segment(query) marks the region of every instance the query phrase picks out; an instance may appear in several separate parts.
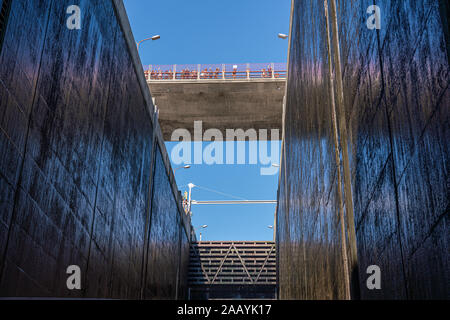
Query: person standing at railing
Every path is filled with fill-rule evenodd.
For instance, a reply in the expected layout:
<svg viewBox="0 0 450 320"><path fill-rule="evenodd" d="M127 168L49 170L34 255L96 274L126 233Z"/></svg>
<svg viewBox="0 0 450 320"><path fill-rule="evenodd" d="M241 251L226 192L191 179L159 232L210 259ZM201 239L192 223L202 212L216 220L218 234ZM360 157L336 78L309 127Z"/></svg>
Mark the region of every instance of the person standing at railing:
<svg viewBox="0 0 450 320"><path fill-rule="evenodd" d="M232 71L233 79L236 79L237 69L237 65L234 65L233 68L233 73Z"/></svg>
<svg viewBox="0 0 450 320"><path fill-rule="evenodd" d="M268 66L268 77L272 78L270 77L272 77L272 73L273 71L271 67L272 66Z"/></svg>
<svg viewBox="0 0 450 320"><path fill-rule="evenodd" d="M218 79L218 77L220 70L221 69L217 68L216 69L214 73L214 78L217 79Z"/></svg>

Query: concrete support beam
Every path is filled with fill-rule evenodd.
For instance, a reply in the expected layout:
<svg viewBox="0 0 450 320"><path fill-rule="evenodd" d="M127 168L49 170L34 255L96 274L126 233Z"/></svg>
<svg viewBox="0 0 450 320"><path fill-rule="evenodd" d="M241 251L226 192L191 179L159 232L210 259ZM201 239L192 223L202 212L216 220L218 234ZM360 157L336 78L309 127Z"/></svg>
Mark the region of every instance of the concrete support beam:
<svg viewBox="0 0 450 320"><path fill-rule="evenodd" d="M282 112L283 96L285 88L285 80L275 79L259 79L261 80L225 81L221 80L213 81L209 80L203 81L152 81L148 82L151 92L160 111L159 118L164 140L170 142L172 133L176 129L181 128L189 130L194 141L194 121L202 121L203 134L207 129L215 128L219 129L226 139L226 129L256 129L268 129L268 139L270 139L270 129L281 129L282 123Z"/></svg>

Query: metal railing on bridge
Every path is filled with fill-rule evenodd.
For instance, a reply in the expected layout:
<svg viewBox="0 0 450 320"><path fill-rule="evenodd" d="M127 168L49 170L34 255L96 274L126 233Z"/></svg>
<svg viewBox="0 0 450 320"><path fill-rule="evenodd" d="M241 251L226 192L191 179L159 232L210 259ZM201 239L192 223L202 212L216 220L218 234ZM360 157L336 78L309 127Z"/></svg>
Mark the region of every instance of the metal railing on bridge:
<svg viewBox="0 0 450 320"><path fill-rule="evenodd" d="M286 79L286 63L248 63L246 64L216 64L164 65L153 65L145 66L144 70L147 81L151 81L202 80L243 80L266 79Z"/></svg>

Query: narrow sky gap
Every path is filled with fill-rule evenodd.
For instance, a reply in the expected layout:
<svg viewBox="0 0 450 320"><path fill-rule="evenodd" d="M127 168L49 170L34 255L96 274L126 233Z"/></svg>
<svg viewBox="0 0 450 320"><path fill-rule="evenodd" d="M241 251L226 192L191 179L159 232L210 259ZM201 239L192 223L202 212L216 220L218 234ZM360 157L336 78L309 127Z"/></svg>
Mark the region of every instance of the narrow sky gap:
<svg viewBox="0 0 450 320"><path fill-rule="evenodd" d="M125 5L136 42L157 35L162 37L156 41L147 41L140 44L139 52L143 65L239 63L257 63L286 62L288 42L277 37L279 33L289 33L290 0L276 1L269 0L223 1L198 0L189 2L172 0L153 2L130 0L124 0ZM193 207L192 225L196 227L198 236L198 226L207 224L208 228L202 230L202 240L252 240L271 241L273 237L273 229L267 228L274 223L275 204L258 204L254 205L201 205ZM176 171L176 181L182 193L188 190L187 184L191 183L250 200L276 200L278 175L264 176L260 175L261 163L249 165L247 159L246 164L220 165L193 165L188 169L180 169ZM233 199L194 186L191 197L196 200L229 200ZM169 155L176 143L170 141L166 145ZM246 143L246 154L248 160L248 143ZM174 164L174 168L181 166Z"/></svg>

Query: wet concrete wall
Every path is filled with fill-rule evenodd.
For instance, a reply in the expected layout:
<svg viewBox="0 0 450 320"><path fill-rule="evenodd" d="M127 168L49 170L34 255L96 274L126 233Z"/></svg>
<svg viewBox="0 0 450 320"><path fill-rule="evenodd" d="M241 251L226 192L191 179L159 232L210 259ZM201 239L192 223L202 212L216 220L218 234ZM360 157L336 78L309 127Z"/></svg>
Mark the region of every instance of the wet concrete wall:
<svg viewBox="0 0 450 320"><path fill-rule="evenodd" d="M30 296L113 298L179 298L186 285L180 275L187 266L181 264L179 256L190 254L187 245L190 223L181 209L180 196L177 190L151 100L121 1L56 0L36 1L14 0L12 5L0 57L0 156L0 296ZM81 290L68 290L66 268L70 265L78 265L81 270ZM81 8L81 30L68 30L66 8L74 4ZM150 279L165 279L154 282Z"/></svg>
<svg viewBox="0 0 450 320"><path fill-rule="evenodd" d="M165 166L159 148L156 153L156 159L154 175L154 179L155 185L158 185L158 190L154 189L152 197L152 209L149 250L151 253L148 259L147 267L149 272L147 276L147 295L159 298L176 297L177 289L177 282L178 264L180 263L179 244L180 231L177 227L180 223L180 217L177 206L166 172Z"/></svg>
<svg viewBox="0 0 450 320"><path fill-rule="evenodd" d="M343 195L345 209L346 237L352 297L366 299L412 299L449 298L449 175L450 107L448 45L445 26L444 1L425 0L421 1L343 1L337 1L337 18L342 78L343 105L339 108L337 78L330 83L324 1L293 1L287 93L284 121L284 145L279 190L277 218L277 237L279 249L279 294L282 299L346 298L339 215L339 189ZM340 157L342 180L338 181L333 138L331 110L333 98L337 106L338 120L342 114L344 122L338 122ZM366 285L368 265L379 265L381 272L381 290L369 290ZM381 8L381 29L369 30L366 25L368 6L375 4ZM331 42L332 75L337 75L336 45ZM345 179L344 141L348 144L349 181ZM356 232L356 239L352 241L351 230ZM331 83L335 91L334 95L330 93ZM330 28L331 40L335 29ZM349 219L352 210L355 220Z"/></svg>

